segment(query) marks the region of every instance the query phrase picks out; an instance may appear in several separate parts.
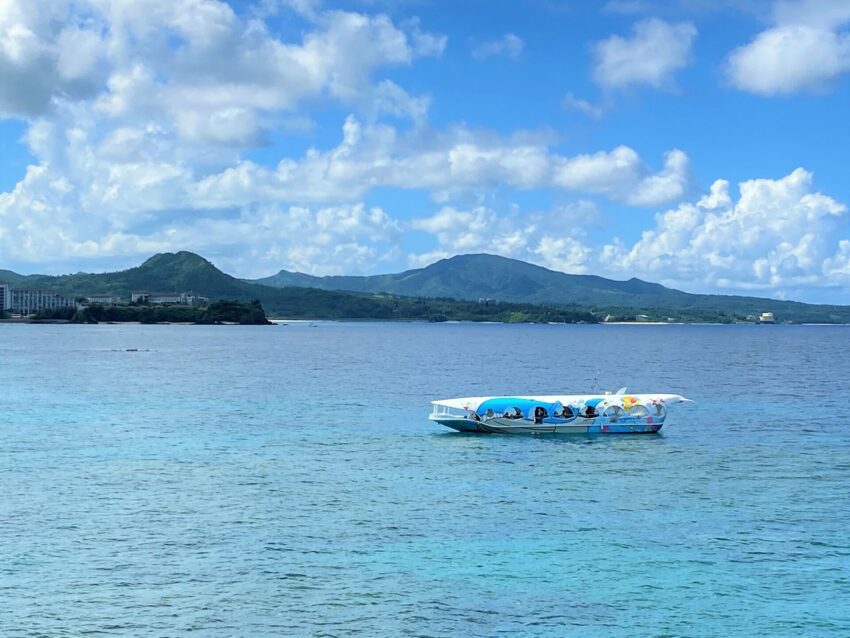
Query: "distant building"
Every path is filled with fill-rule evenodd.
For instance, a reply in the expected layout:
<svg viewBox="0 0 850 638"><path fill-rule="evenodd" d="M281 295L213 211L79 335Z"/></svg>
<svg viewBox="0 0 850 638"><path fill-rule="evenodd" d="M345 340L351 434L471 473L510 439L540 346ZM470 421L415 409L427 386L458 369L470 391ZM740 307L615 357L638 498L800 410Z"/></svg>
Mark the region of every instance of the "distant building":
<svg viewBox="0 0 850 638"><path fill-rule="evenodd" d="M11 292L10 287L6 284L0 284L0 313L7 310L11 310Z"/></svg>
<svg viewBox="0 0 850 638"><path fill-rule="evenodd" d="M775 323L775 318L773 312L764 312L759 315L758 319L759 323L770 324Z"/></svg>
<svg viewBox="0 0 850 638"><path fill-rule="evenodd" d="M167 293L149 292L132 292L131 297L131 303L145 303L154 305L159 304L176 304L194 306L201 306L209 303L209 298L197 295L190 292L186 293L166 292Z"/></svg>
<svg viewBox="0 0 850 638"><path fill-rule="evenodd" d="M88 302L109 305L126 303L126 299L116 295L108 294L91 294L93 295L87 295Z"/></svg>
<svg viewBox="0 0 850 638"><path fill-rule="evenodd" d="M69 307L73 308L77 306L75 300L50 291L31 289L11 289L11 310L22 315L28 315L47 310L52 310Z"/></svg>

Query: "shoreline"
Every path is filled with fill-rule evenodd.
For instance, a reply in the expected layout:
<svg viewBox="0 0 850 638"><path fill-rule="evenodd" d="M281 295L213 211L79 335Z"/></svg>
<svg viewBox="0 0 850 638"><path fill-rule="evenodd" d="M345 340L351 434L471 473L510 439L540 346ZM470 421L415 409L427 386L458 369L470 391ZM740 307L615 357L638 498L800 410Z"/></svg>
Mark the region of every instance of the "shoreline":
<svg viewBox="0 0 850 638"><path fill-rule="evenodd" d="M240 324L236 322L201 323L189 322L162 322L144 323L137 321L114 321L91 323L77 323L61 319L44 319L8 318L0 320L0 325L168 325L192 326L213 325L250 325L297 326L316 327L316 324L335 323L414 324L487 325L584 326L700 326L758 326L763 324L744 322L721 323L717 322L690 322L686 321L666 322L599 322L595 323L581 322L568 323L552 322L515 322L452 320L439 322L415 319L382 319L360 318L322 319L310 319L268 318L267 324ZM827 327L850 326L850 323L784 323L782 324L767 324L774 326L794 326Z"/></svg>

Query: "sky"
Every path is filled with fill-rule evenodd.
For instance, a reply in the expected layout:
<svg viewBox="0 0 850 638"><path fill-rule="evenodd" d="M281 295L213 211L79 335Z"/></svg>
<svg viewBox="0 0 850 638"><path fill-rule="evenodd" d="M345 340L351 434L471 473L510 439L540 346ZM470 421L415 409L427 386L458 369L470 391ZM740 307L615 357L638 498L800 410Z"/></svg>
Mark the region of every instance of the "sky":
<svg viewBox="0 0 850 638"><path fill-rule="evenodd" d="M850 304L850 5L849 0L408 0L233 0L0 0L0 267L24 273L96 272L131 267L157 252L194 250L236 277L264 277L285 268L318 275L395 273L458 254L485 252L517 258L563 272L649 280L684 290Z"/></svg>

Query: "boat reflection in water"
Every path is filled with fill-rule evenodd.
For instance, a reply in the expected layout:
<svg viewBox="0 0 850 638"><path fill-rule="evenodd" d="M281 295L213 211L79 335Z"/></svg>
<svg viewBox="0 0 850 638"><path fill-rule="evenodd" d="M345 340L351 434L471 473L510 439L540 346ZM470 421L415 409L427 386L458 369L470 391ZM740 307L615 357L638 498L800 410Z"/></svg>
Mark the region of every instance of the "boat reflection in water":
<svg viewBox="0 0 850 638"><path fill-rule="evenodd" d="M615 394L476 397L432 401L433 410L428 419L453 429L464 432L546 434L609 434L656 433L662 428L667 415L667 405L691 401L678 394L627 394L625 387Z"/></svg>

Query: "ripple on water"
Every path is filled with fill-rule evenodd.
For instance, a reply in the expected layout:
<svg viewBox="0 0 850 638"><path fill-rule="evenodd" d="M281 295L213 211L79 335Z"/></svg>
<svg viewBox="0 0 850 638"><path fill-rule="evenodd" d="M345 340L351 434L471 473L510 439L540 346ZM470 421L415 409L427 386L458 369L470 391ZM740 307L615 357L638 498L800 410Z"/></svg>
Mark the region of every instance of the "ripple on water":
<svg viewBox="0 0 850 638"><path fill-rule="evenodd" d="M849 445L843 431L849 361L845 328L665 326L661 327L557 326L320 324L319 329L155 326L0 326L1 376L4 406L0 419L0 632L3 636L160 635L239 636L846 636L850 624ZM493 393L580 391L593 388L596 377L607 387L682 392L698 403L675 408L661 436L577 438L470 436L443 431L425 419L432 398ZM570 368L533 353L570 353Z"/></svg>

